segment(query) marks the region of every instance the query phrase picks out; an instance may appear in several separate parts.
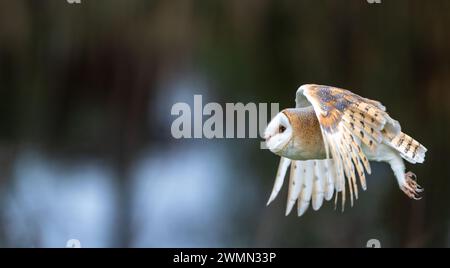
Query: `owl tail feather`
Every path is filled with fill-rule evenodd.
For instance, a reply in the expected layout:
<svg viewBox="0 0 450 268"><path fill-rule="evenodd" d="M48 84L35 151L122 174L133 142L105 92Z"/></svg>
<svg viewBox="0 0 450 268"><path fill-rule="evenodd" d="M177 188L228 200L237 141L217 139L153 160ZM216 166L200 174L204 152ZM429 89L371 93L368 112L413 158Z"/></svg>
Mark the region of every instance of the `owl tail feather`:
<svg viewBox="0 0 450 268"><path fill-rule="evenodd" d="M423 163L425 159L425 153L428 151L425 147L408 135L400 131L395 137L391 138L388 144L398 151L404 159L413 164L418 163Z"/></svg>

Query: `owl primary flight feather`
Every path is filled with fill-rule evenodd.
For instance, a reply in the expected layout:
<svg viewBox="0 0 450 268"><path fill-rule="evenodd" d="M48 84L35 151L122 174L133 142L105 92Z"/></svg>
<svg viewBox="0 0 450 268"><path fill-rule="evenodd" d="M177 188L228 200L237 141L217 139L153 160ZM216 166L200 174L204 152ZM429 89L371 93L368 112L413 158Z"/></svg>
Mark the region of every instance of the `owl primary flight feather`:
<svg viewBox="0 0 450 268"><path fill-rule="evenodd" d="M358 178L362 189L366 190L365 170L370 175L371 170L369 161L381 161L389 163L394 173L401 190L410 198L419 199L419 193L424 190L417 184L415 175L411 172L405 173L404 159L411 163L423 163L427 149L418 142L401 131L400 123L389 116L385 108L380 102L364 98L344 89L322 85L308 84L300 87L296 94L296 108L285 109L276 115L267 126L264 134L268 149L281 157L273 189L267 205L275 199L282 186L287 169L291 164L286 215L288 215L297 201L298 216L303 215L311 203L314 210L319 210L324 200L330 200L336 190L335 202L336 206L338 193L341 193L343 210L348 194L352 207L354 198L358 198Z"/></svg>

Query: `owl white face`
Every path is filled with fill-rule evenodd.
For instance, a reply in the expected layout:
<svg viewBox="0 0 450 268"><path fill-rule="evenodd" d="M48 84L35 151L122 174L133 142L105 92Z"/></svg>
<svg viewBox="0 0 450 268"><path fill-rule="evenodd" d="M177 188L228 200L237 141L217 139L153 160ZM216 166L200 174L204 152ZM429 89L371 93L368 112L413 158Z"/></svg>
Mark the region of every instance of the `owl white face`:
<svg viewBox="0 0 450 268"><path fill-rule="evenodd" d="M280 112L273 118L266 128L264 136L266 140L266 144L268 149L274 153L280 153L286 146L291 139L293 132L292 127L287 116L282 112Z"/></svg>

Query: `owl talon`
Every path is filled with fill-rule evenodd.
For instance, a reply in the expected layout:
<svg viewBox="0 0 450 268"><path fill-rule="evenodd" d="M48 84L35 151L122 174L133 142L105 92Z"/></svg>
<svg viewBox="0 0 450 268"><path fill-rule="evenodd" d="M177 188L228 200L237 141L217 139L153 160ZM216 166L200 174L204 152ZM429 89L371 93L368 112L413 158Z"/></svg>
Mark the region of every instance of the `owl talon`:
<svg viewBox="0 0 450 268"><path fill-rule="evenodd" d="M406 182L401 188L409 198L416 200L419 200L423 198L419 195L425 190L417 183L417 177L414 173L410 172L409 172L405 174L405 178Z"/></svg>
<svg viewBox="0 0 450 268"><path fill-rule="evenodd" d="M415 181L417 181L417 177L415 173L414 175L414 173L410 171L406 173L405 176L406 177Z"/></svg>

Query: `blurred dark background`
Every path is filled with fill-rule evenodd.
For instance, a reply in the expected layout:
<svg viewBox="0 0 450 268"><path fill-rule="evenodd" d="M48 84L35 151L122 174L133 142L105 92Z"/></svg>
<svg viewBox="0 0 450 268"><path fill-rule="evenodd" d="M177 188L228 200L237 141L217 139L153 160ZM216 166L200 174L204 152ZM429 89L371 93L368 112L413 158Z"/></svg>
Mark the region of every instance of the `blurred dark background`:
<svg viewBox="0 0 450 268"><path fill-rule="evenodd" d="M64 247L68 239L79 239L83 247L363 247L370 238L380 239L382 247L450 247L450 167L447 159L450 152L450 34L450 0L431 1L383 0L381 4L370 4L364 0L340 1L303 1L237 0L211 1L81 0L82 4L69 4L64 0L27 1L18 0L0 2L0 247ZM342 213L333 209L333 202L328 202L317 212L308 211L301 219L292 214L285 218L286 184L275 203L266 208L279 158L268 151L259 149L259 139L174 139L170 134L172 104L179 102L193 103L193 94L202 94L204 102L280 102L280 108L292 107L296 88L305 82L339 86L380 101L387 106L391 116L400 121L404 130L423 143L429 150L425 164L406 167L418 174L419 182L426 190L422 201L412 201L401 192L389 167L384 164L373 164L373 173L368 179L368 191L362 193L355 207Z"/></svg>

